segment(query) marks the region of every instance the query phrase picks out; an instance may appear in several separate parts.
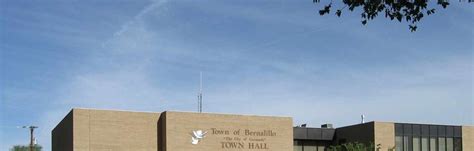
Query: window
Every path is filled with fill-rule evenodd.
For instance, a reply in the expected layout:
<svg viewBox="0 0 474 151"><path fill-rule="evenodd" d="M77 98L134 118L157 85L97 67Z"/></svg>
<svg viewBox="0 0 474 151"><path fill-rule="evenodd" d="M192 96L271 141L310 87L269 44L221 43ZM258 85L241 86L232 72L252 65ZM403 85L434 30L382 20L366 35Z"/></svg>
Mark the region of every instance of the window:
<svg viewBox="0 0 474 151"><path fill-rule="evenodd" d="M430 124L429 128L430 133L429 131L430 135L431 136L437 136L438 134L437 135L438 129L437 131L437 126L431 125Z"/></svg>
<svg viewBox="0 0 474 151"><path fill-rule="evenodd" d="M446 136L446 126L438 126L438 136Z"/></svg>
<svg viewBox="0 0 474 151"><path fill-rule="evenodd" d="M428 137L422 137L421 142L421 151L428 151L429 147L429 142Z"/></svg>
<svg viewBox="0 0 474 151"><path fill-rule="evenodd" d="M294 143L294 151L325 151L326 145L330 144L332 142L322 142L307 140L295 140Z"/></svg>
<svg viewBox="0 0 474 151"><path fill-rule="evenodd" d="M303 151L317 151L317 145L315 141L305 141L304 145L303 146Z"/></svg>
<svg viewBox="0 0 474 151"><path fill-rule="evenodd" d="M294 151L303 151L303 146L302 141L294 141Z"/></svg>
<svg viewBox="0 0 474 151"><path fill-rule="evenodd" d="M447 126L446 129L446 136L449 137L454 137L454 127L452 126Z"/></svg>
<svg viewBox="0 0 474 151"><path fill-rule="evenodd" d="M401 136L396 136L395 140L396 142L396 151L403 151L403 137Z"/></svg>
<svg viewBox="0 0 474 151"><path fill-rule="evenodd" d="M406 135L412 135L412 125L410 124L404 124L403 127L403 134Z"/></svg>
<svg viewBox="0 0 474 151"><path fill-rule="evenodd" d="M395 124L395 133L398 137L398 135L403 135L403 124Z"/></svg>
<svg viewBox="0 0 474 151"><path fill-rule="evenodd" d="M325 146L318 146L318 151L325 151Z"/></svg>
<svg viewBox="0 0 474 151"><path fill-rule="evenodd" d="M462 132L462 127L458 126L455 126L454 129L454 137L462 137L462 133L461 130Z"/></svg>
<svg viewBox="0 0 474 151"><path fill-rule="evenodd" d="M453 145L454 141L453 143L453 138L446 138L446 147L447 151L453 151L454 149L454 145L453 147L454 143Z"/></svg>
<svg viewBox="0 0 474 151"><path fill-rule="evenodd" d="M412 125L412 135L416 136L420 136L421 134L421 126L419 125Z"/></svg>
<svg viewBox="0 0 474 151"><path fill-rule="evenodd" d="M421 147L420 142L420 138L418 137L413 137L413 146L412 144L413 148L413 151L420 151Z"/></svg>
<svg viewBox="0 0 474 151"><path fill-rule="evenodd" d="M395 123L395 151L462 151L462 143L461 128L463 127L457 126L435 125L413 124Z"/></svg>
<svg viewBox="0 0 474 151"><path fill-rule="evenodd" d="M437 151L437 138L433 137L431 137L430 140L430 151Z"/></svg>
<svg viewBox="0 0 474 151"><path fill-rule="evenodd" d="M422 133L422 135L425 136L429 136L430 132L429 134L429 125L422 125L421 127L422 131L421 129Z"/></svg>
<svg viewBox="0 0 474 151"><path fill-rule="evenodd" d="M412 145L413 147L412 142L412 137L406 136L404 136L404 151L412 151Z"/></svg>
<svg viewBox="0 0 474 151"><path fill-rule="evenodd" d="M438 140L438 150L441 151L446 151L446 139L443 137L439 137Z"/></svg>
<svg viewBox="0 0 474 151"><path fill-rule="evenodd" d="M462 139L460 138L454 138L454 151L462 151Z"/></svg>

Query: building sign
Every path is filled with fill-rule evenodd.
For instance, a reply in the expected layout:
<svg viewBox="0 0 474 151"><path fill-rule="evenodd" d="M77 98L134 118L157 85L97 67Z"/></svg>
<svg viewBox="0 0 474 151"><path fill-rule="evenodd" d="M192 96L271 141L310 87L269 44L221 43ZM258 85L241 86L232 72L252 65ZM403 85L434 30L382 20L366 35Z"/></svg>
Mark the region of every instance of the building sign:
<svg viewBox="0 0 474 151"><path fill-rule="evenodd" d="M166 112L166 135L166 150L169 151L253 151L287 151L293 149L293 130L291 118L279 117L247 116L196 113Z"/></svg>
<svg viewBox="0 0 474 151"><path fill-rule="evenodd" d="M239 129L232 129L234 130L225 129L211 128L209 133L213 136L221 138L220 142L220 148L223 149L254 149L267 150L271 148L271 146L266 141L272 137L276 137L277 133L272 130L261 130Z"/></svg>
<svg viewBox="0 0 474 151"><path fill-rule="evenodd" d="M205 132L201 130L196 130L198 131L193 131L192 134L191 140L191 144L196 145L206 136L207 132L207 131Z"/></svg>

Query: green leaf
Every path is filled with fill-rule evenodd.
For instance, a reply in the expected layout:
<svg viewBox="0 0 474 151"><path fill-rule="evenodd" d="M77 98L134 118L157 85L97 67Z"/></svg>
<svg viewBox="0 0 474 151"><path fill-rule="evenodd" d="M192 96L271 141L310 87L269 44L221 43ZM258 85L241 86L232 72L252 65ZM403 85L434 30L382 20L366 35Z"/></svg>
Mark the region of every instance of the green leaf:
<svg viewBox="0 0 474 151"><path fill-rule="evenodd" d="M324 10L320 10L319 13L321 16L325 14L325 11Z"/></svg>
<svg viewBox="0 0 474 151"><path fill-rule="evenodd" d="M411 32L415 32L417 30L417 26L415 25L409 25L409 30L410 28Z"/></svg>
<svg viewBox="0 0 474 151"><path fill-rule="evenodd" d="M341 10L337 10L336 13L337 16L340 17L342 12Z"/></svg>

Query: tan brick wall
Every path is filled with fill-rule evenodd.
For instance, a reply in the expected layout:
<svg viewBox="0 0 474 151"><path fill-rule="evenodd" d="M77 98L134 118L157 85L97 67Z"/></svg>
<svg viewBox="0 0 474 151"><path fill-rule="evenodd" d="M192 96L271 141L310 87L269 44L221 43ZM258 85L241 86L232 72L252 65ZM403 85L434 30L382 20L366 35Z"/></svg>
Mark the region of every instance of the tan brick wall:
<svg viewBox="0 0 474 151"><path fill-rule="evenodd" d="M90 138L90 130L89 132L90 123L89 119L90 117L89 110L78 109L74 109L72 110L73 114L73 146L74 151L89 151L90 149L90 144L89 146Z"/></svg>
<svg viewBox="0 0 474 151"><path fill-rule="evenodd" d="M395 147L395 128L394 123L384 122L374 122L375 124L374 129L375 127L375 136L374 134L375 141L375 145L380 144L380 151L386 151Z"/></svg>
<svg viewBox="0 0 474 151"><path fill-rule="evenodd" d="M462 126L462 137L463 147L463 151L474 151L474 126Z"/></svg>
<svg viewBox="0 0 474 151"><path fill-rule="evenodd" d="M132 112L118 111L96 110L73 109L74 116L74 151L154 151L158 151L158 121L161 113Z"/></svg>
<svg viewBox="0 0 474 151"><path fill-rule="evenodd" d="M249 147L261 143L260 147L267 149L258 149L260 150L273 151L293 151L293 136L292 119L288 117L274 117L252 116L231 115L217 114L195 113L171 112L165 112L166 120L166 145L167 151L237 151L250 150ZM196 146L191 143L192 137L192 132L196 130L203 130L208 132L205 138L200 141ZM276 136L249 136L245 135L245 130L258 131L270 130L274 132ZM213 134L212 128L228 132L228 134Z"/></svg>

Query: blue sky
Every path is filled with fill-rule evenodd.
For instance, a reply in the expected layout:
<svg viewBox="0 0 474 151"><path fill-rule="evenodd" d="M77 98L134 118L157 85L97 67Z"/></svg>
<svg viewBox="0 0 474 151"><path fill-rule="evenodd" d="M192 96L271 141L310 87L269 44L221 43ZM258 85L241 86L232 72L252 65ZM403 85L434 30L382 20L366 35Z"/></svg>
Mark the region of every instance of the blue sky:
<svg viewBox="0 0 474 151"><path fill-rule="evenodd" d="M474 5L455 2L445 10L439 8L436 14L422 19L417 32L411 33L407 24L388 21L384 18L377 18L366 26L360 25L359 13L343 13L343 17L319 16L317 9L323 5L316 6L309 0L256 1L210 0L197 1L189 0L121 0L117 1L69 0L0 0L0 150L6 150L14 144L27 144L29 132L15 127L23 125L34 124L40 127L37 132L38 142L50 151L51 131L72 107L149 111L159 112L164 110L195 111L197 94L199 86L199 71L203 72L204 112L289 116L294 117L295 124L308 123L311 127L330 122L340 126L357 123L361 114L365 114L368 120L414 122L444 124L474 124L473 85L473 33Z"/></svg>

